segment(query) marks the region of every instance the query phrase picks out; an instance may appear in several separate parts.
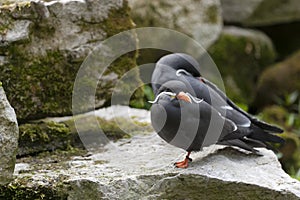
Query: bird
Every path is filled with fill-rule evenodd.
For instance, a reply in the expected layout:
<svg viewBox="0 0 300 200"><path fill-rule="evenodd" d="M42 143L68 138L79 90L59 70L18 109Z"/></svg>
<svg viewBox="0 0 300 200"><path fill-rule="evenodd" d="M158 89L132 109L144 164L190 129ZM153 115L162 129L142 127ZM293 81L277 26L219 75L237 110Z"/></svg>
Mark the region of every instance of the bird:
<svg viewBox="0 0 300 200"><path fill-rule="evenodd" d="M232 101L213 83L201 76L199 63L191 56L181 53L175 53L164 56L157 62L151 78L152 86L155 96L155 100L149 102L153 104L151 108L151 122L154 129L162 139L171 144L187 151L187 156L183 161L174 163L177 168L186 168L191 160L190 155L192 151L200 151L204 146L208 146L212 144L219 144L238 147L253 153L259 155L259 151L255 147L263 147L270 148L269 143L284 143L284 139L274 134L284 132L281 128L267 123L258 119L241 109Z"/></svg>

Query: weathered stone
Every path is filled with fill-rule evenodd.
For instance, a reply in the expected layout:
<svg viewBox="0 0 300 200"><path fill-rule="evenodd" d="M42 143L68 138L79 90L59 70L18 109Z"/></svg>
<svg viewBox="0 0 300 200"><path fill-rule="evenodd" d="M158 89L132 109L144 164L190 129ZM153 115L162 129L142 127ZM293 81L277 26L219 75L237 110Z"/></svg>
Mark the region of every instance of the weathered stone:
<svg viewBox="0 0 300 200"><path fill-rule="evenodd" d="M261 197L265 199L300 199L300 183L290 177L281 169L276 157L271 151L262 149L263 156L256 156L228 148L224 149L214 146L207 148L201 153L192 154L193 161L188 169L175 169L172 164L182 151L166 144L156 135L142 136L117 143L102 153L97 154L87 157L78 156L61 163L53 163L50 157L46 163L44 159L37 160L24 168L24 163L20 164L22 171L16 170L17 180L9 186L0 188L1 195L10 198L21 192L23 196L33 197L44 194L48 197L61 197L72 199L88 198L93 199L105 198L114 199L167 199L171 198L184 199L257 199ZM36 193L31 192L35 187Z"/></svg>
<svg viewBox="0 0 300 200"><path fill-rule="evenodd" d="M0 184L5 184L13 179L13 172L15 167L16 153L18 145L18 136L19 138L18 126L14 109L10 105L6 97L4 90L0 83Z"/></svg>
<svg viewBox="0 0 300 200"><path fill-rule="evenodd" d="M19 146L17 156L22 157L32 155L36 155L43 152L58 150L69 150L75 148L84 149L85 147L80 138L86 136L92 138L94 134L98 134L100 127L104 134L100 139L95 141L98 145L102 144L102 145L106 144L108 139L114 141L116 141L120 139L129 138L133 135L143 132L152 132L153 130L150 124L148 113L149 112L135 109L130 109L126 106L114 106L102 109L72 117L63 117L42 119L35 122L20 125L20 131ZM131 113L130 116L131 121L124 117L129 109ZM97 124L94 124L93 117L95 117ZM75 118L77 121L76 126L74 120ZM80 131L80 135L78 135L78 130ZM144 115L140 114L144 112Z"/></svg>
<svg viewBox="0 0 300 200"><path fill-rule="evenodd" d="M289 199L293 200L300 199L300 182L289 177L281 168L276 156L271 150L259 149L263 156L259 156L247 153L241 150L219 146L206 147L203 151L191 154L193 161L187 169L175 169L172 163L182 158L185 152L164 142L155 132L151 134L138 135L128 139L120 140L115 143L108 144L101 152L82 156L74 156L70 158L60 158L55 155L48 155L44 158L20 159L15 171L17 178L12 184L0 187L0 198L9 199L17 198L22 199L37 199L46 197L50 199L107 199L232 199ZM143 111L140 116L135 110L133 115L137 115L143 122L149 120L149 112ZM123 108L121 113L133 112L127 108ZM109 118L109 113L120 115L114 111L105 113Z"/></svg>
<svg viewBox="0 0 300 200"><path fill-rule="evenodd" d="M254 110L260 110L264 107L276 103L276 98L285 98L283 96L291 93L295 91L300 91L300 84L299 80L300 74L300 52L298 51L293 55L286 59L286 60L276 64L268 68L261 74L257 87L257 92L254 100L252 106Z"/></svg>
<svg viewBox="0 0 300 200"><path fill-rule="evenodd" d="M1 40L0 45L0 77L6 90L8 98L15 109L19 120L26 121L29 119L37 119L50 116L57 116L70 115L72 112L71 108L72 102L72 91L77 72L80 66L89 53L103 41L109 37L120 32L135 27L129 15L129 8L126 1L121 0L113 1L102 1L60 0L58 1L22 1L17 3L0 6L0 36ZM103 75L103 78L99 80L99 86L96 93L95 106L100 107L109 103L112 91L118 79L126 72L136 66L136 51L124 55L113 62ZM142 95L141 91L133 97L138 100ZM103 48L101 52L107 52L108 57L110 49ZM98 63L96 67L100 70L105 68ZM136 44L136 38L129 38L132 43ZM137 71L135 80L139 80ZM86 80L86 84L90 84L89 80ZM93 105L89 105L91 106L88 110L92 109Z"/></svg>
<svg viewBox="0 0 300 200"><path fill-rule="evenodd" d="M261 26L266 25L277 24L296 21L300 19L300 5L298 0L280 1L282 0L249 0L245 1L235 0L221 0L221 2L223 13L223 17L225 22L232 23L238 23L249 26Z"/></svg>
<svg viewBox="0 0 300 200"><path fill-rule="evenodd" d="M259 31L229 26L224 28L219 39L208 51L219 69L223 78L228 96L237 102L244 103L250 103L254 95L257 78L260 74L269 64L273 63L276 57L276 53L271 40L266 35Z"/></svg>
<svg viewBox="0 0 300 200"><path fill-rule="evenodd" d="M133 20L137 25L139 27L161 27L173 29L189 35L197 41L206 48L210 46L218 37L221 31L222 27L222 21L220 5L220 0L201 0L203 1L195 0L177 0L173 1L163 0L148 0L144 1L134 0L129 0L129 4L132 9L132 16Z"/></svg>

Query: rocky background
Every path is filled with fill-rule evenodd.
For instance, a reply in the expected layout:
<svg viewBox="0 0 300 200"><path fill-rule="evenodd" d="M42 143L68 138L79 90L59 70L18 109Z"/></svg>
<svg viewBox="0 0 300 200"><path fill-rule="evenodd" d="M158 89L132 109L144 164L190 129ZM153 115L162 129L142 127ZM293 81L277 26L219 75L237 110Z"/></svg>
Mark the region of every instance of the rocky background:
<svg viewBox="0 0 300 200"><path fill-rule="evenodd" d="M150 163L141 160L146 170L121 174L122 163L110 158L110 153L91 156L84 149L76 130L73 118L64 118L72 113L72 90L78 69L88 54L105 39L120 32L137 27L154 26L169 28L186 34L202 44L206 49L218 67L223 78L227 94L244 109L267 121L282 126L285 130L283 136L286 140L286 145L278 147L277 154L284 170L293 177L300 179L300 38L300 2L296 0L283 1L279 0L183 0L179 1L159 0L93 0L71 0L43 1L5 0L0 2L0 109L1 175L0 199L77 199L92 195L95 200L103 197L118 198L130 190L131 194L127 198L137 198L137 194L151 193L146 199L173 198L177 196L165 196L171 191L178 190L185 180L190 180L195 185L210 177L209 191L222 187L225 193L237 187L235 183L247 178L241 176L241 180L232 180L224 174L211 174L201 168L214 163L222 171L220 163L224 163L227 159L234 160L241 154L230 150L221 150L221 158L212 155L184 175L177 171L156 169L161 167L152 162L160 159L153 157ZM139 146L151 146L157 142L157 146L167 148L156 139L135 139L136 135L154 136L145 111L135 111L130 120L122 117L121 107L120 114L115 121L108 110L100 110L97 121L108 137L120 146L129 143ZM141 64L156 62L163 55L170 53L161 50L148 49L126 53L116 60L108 69L99 81L96 93L96 109L109 106L114 85L123 74ZM243 182L244 192L231 199L249 198L254 199L265 194L267 199L300 199L300 186L284 175L277 163L268 172L277 171L278 183L285 182L284 186L273 193L269 190L279 187L267 181L259 185L260 179ZM148 108L147 100L152 100L153 96L150 87L146 85L135 92L130 102L131 107ZM79 115L82 129L88 134L96 133L97 127L91 123L90 114ZM102 174L88 174L90 164L100 170L104 170ZM260 169L265 164L258 163L250 156L248 162L255 168ZM169 162L174 150L160 151L168 158L158 162ZM11 182L15 159L17 154L17 163L15 173L16 180ZM199 197L194 190L188 191L187 198ZM268 159L275 162L273 153L266 152ZM221 198L221 196L206 196L213 193L208 192L202 198ZM228 174L234 163L228 162L226 167ZM134 79L141 82L138 74L143 72L136 71ZM119 188L126 188L117 196L113 196ZM262 175L265 179L274 179L266 173ZM155 154L155 149L144 149L151 154ZM131 128L131 119L139 126ZM128 150L126 145L126 151L136 151L135 146ZM120 129L120 124L128 129ZM130 160L125 154L123 159ZM76 190L84 191L81 195ZM18 120L19 131L16 129ZM134 38L137 44L139 38ZM99 179L89 179L95 176ZM16 139L19 145L17 150ZM132 186L140 184L137 188ZM85 176L80 177L83 172Z"/></svg>

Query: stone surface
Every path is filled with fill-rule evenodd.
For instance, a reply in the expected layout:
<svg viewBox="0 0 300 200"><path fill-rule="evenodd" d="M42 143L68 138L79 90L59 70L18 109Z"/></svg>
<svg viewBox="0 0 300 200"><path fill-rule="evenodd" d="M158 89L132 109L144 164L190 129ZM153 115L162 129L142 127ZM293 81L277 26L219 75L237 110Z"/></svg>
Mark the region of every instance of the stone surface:
<svg viewBox="0 0 300 200"><path fill-rule="evenodd" d="M111 1L103 1L99 0L93 1L74 0L40 1L20 1L12 4L8 1L0 7L0 79L3 83L8 98L15 109L19 120L24 121L52 116L71 115L72 91L76 75L80 66L89 53L103 41L109 37L125 30L132 29L134 25L129 15L129 8L126 1L121 0ZM113 88L119 78L126 72L135 67L136 51L124 55L115 60L105 72L100 80L96 94L96 100L95 104L97 108L109 103ZM109 58L111 49L101 46L97 50L106 53ZM136 44L136 38L131 37L125 42ZM87 79L84 83L90 87L91 80ZM95 76L99 79L100 75L93 72L89 72ZM98 71L106 66L96 66ZM143 94L141 93L133 98L137 99ZM139 80L138 75L134 79Z"/></svg>
<svg viewBox="0 0 300 200"><path fill-rule="evenodd" d="M163 0L147 0L143 1L137 0L129 0L129 4L132 9L132 16L133 20L137 25L139 27L162 27L172 29L187 34L193 38L206 48L210 46L218 37L221 31L222 27L222 21L220 4L220 0L177 0L173 1Z"/></svg>
<svg viewBox="0 0 300 200"><path fill-rule="evenodd" d="M221 36L214 45L210 48L208 50L213 60L216 64L223 78L227 95L236 102L243 103L250 103L254 96L255 90L255 86L257 82L257 78L263 70L275 60L276 56L276 52L270 39L263 33L259 31L231 26L226 26L223 30Z"/></svg>
<svg viewBox="0 0 300 200"><path fill-rule="evenodd" d="M285 95L290 94L295 91L300 91L300 85L299 81L300 73L300 50L287 59L268 68L262 73L259 79L256 96L252 105L253 109L260 110L264 107L268 105L276 103L276 98L284 98Z"/></svg>
<svg viewBox="0 0 300 200"><path fill-rule="evenodd" d="M0 198L7 198L34 199L38 198L59 199L157 199L270 199L300 199L300 183L294 179L290 178L282 169L274 153L270 150L260 149L263 156L248 154L238 149L226 148L222 146L214 146L206 147L203 151L191 154L193 161L187 169L175 169L173 163L184 157L185 152L166 143L154 132L140 134L128 139L119 140L118 142L110 143L98 151L82 156L74 156L70 158L64 159L50 155L44 158L39 157L32 159L19 159L15 172L16 178L14 182L8 185L0 187ZM149 117L149 113L144 111L139 115L142 120Z"/></svg>
<svg viewBox="0 0 300 200"><path fill-rule="evenodd" d="M19 138L18 126L14 109L10 105L7 99L3 88L0 83L0 184L4 184L8 182L12 179L13 172L15 167L16 154L18 145L18 136Z"/></svg>
<svg viewBox="0 0 300 200"><path fill-rule="evenodd" d="M250 0L246 1L234 0L221 0L222 10L224 21L230 23L237 23L249 26L260 26L298 21L300 20L300 2L297 0L282 1L280 0Z"/></svg>
<svg viewBox="0 0 300 200"><path fill-rule="evenodd" d="M73 148L83 149L84 147L80 138L86 135L90 137L94 134L101 134L97 131L101 130L103 131L97 145L106 143L108 139L115 141L124 138L128 138L142 131L147 132L152 132L153 130L150 124L149 112L145 110L140 110L118 105L100 109L90 112L72 117L61 117L40 119L40 120L20 125L20 131L19 146L17 156L22 157L32 155L36 155L43 152L58 150L69 150ZM74 119L78 120L77 121L75 126ZM97 124L94 124L94 118ZM77 134L79 130L81 134Z"/></svg>

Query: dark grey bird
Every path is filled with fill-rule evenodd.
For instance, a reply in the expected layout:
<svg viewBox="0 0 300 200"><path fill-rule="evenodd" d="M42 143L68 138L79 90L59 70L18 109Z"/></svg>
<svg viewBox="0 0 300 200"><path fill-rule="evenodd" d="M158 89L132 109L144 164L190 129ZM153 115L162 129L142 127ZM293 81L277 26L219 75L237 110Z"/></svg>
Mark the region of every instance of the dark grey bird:
<svg viewBox="0 0 300 200"><path fill-rule="evenodd" d="M183 168L188 166L189 156L191 151L197 151L201 150L203 146L207 146L215 143L232 146L236 146L256 154L260 153L254 147L269 147L268 142L281 143L285 142L282 138L273 134L284 132L280 128L259 120L241 109L236 105L215 85L201 76L198 62L190 56L185 54L170 54L160 59L157 63L152 76L152 85L156 98L153 102L151 110L151 120L154 128L165 141L178 147L185 149L188 153L184 161L176 163L177 167Z"/></svg>

